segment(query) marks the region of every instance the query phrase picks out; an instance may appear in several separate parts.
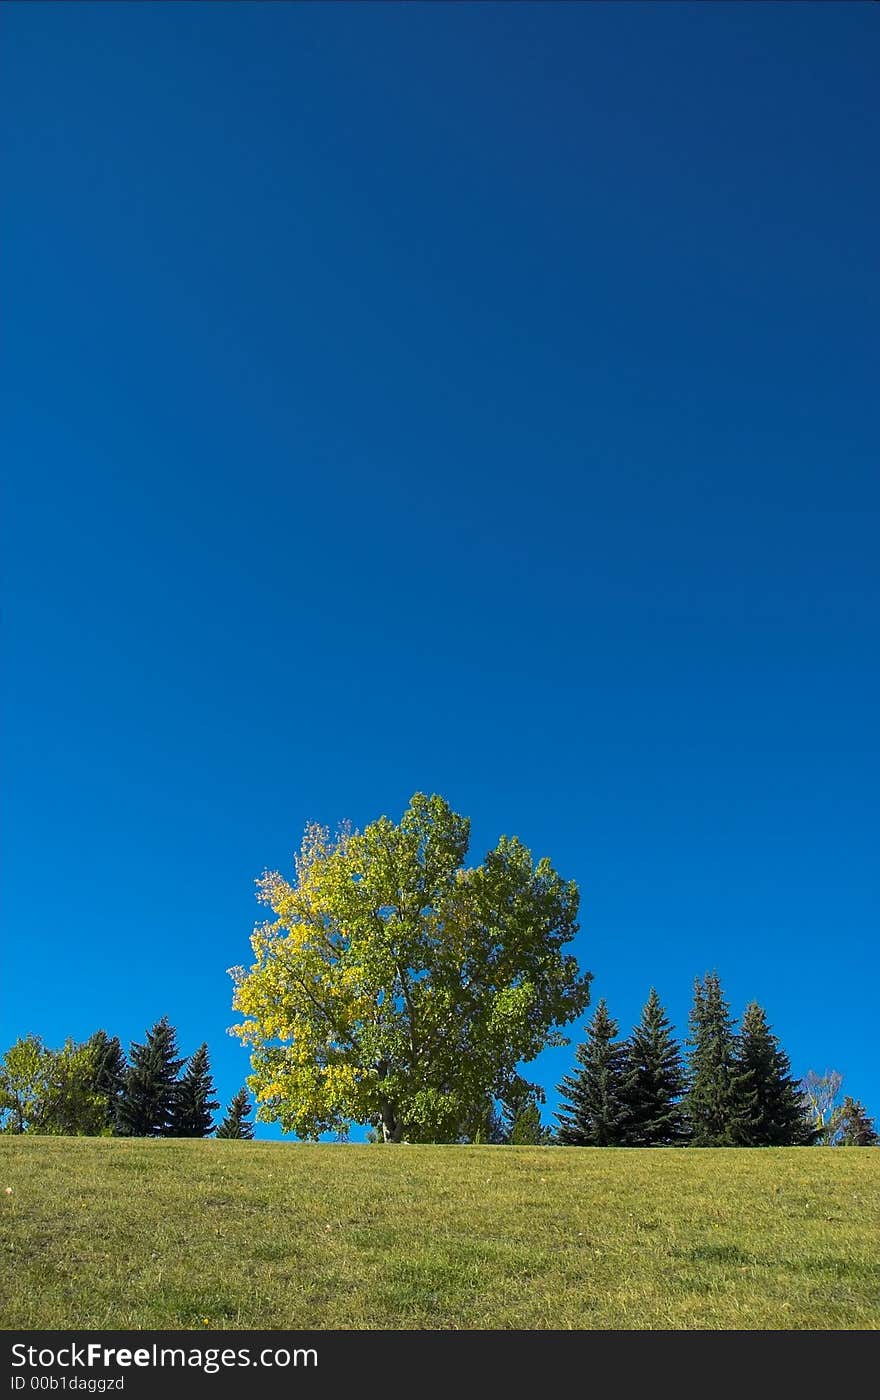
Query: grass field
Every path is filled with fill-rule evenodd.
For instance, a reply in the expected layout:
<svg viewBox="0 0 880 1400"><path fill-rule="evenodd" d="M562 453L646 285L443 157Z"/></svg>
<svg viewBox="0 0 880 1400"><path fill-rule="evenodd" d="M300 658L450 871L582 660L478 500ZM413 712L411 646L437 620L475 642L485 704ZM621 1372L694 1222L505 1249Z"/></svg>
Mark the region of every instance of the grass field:
<svg viewBox="0 0 880 1400"><path fill-rule="evenodd" d="M0 1139L0 1315L4 1329L101 1328L880 1328L880 1150L601 1150L544 1148L320 1146L228 1141L97 1140L23 1137Z"/></svg>

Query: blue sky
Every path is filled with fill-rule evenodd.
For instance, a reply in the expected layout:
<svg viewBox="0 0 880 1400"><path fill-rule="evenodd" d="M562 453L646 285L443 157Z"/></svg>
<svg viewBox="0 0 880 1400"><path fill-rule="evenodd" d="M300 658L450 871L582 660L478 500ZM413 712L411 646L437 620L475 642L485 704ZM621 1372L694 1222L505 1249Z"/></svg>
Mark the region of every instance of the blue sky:
<svg viewBox="0 0 880 1400"><path fill-rule="evenodd" d="M438 791L473 821L473 858L512 832L582 888L581 960L627 1029L654 982L681 1029L695 975L717 967L735 1008L761 999L800 1072L832 1066L880 1114L877 1056L880 514L876 402L879 215L878 5L296 5L7 3L0 14L3 224L2 422L5 443L2 1044L33 1030L55 1044L103 1025L127 1042L168 1013L188 1051L207 1038L224 1101L245 1078L247 1054L231 1037L229 965L248 961L254 879L265 866L288 870L305 821L399 816L413 790ZM535 1068L549 1090L569 1066L570 1052L551 1052Z"/></svg>

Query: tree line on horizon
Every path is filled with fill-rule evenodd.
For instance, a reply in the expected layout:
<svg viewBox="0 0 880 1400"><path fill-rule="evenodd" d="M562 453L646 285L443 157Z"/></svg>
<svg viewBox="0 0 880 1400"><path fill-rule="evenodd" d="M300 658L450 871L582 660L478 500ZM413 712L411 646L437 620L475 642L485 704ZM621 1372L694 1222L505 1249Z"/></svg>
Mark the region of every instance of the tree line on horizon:
<svg viewBox="0 0 880 1400"><path fill-rule="evenodd" d="M213 1134L219 1138L252 1138L248 1090L243 1087L232 1099L220 1124L215 1128L213 1115L220 1105L215 1098L207 1044L203 1043L188 1059L179 1055L175 1029L164 1016L147 1033L144 1043L133 1043L127 1059L119 1039L101 1029L81 1044L69 1038L59 1050L48 1049L36 1034L19 1038L0 1059L0 1132L50 1135L203 1138Z"/></svg>
<svg viewBox="0 0 880 1400"><path fill-rule="evenodd" d="M541 1122L544 1088L525 1079L521 1071L546 1048L569 1044L565 1031L589 1007L592 976L566 948L578 931L579 889L515 837L502 836L478 865L467 865L471 823L438 795L414 794L398 824L383 816L360 832L343 822L334 835L318 823L307 824L292 880L269 870L257 881L258 899L273 915L252 933L253 966L232 968L234 1008L243 1019L231 1031L251 1049L250 1087L260 1119L306 1140L347 1137L354 1124L384 1143L560 1143L603 1146L749 1146L799 1144L874 1145L878 1137L862 1103L840 1097L841 1077L832 1071L795 1084L787 1057L759 1005L750 1004L737 1031L715 972L697 982L685 1057L654 991L639 1024L624 1043L604 1001L599 1003L561 1089L563 1105L555 1132ZM205 1044L185 1063L178 1054L175 1031L163 1018L125 1060L119 1041L100 1032L88 1042L49 1052L34 1035L16 1043L0 1062L0 1116L6 1131L119 1133L131 1136L206 1136L216 1107ZM222 1124L217 1136L245 1136Z"/></svg>
<svg viewBox="0 0 880 1400"><path fill-rule="evenodd" d="M268 869L257 882L257 899L272 915L251 934L252 966L231 968L234 1008L242 1018L232 1031L250 1048L257 1118L312 1141L329 1134L346 1137L353 1123L367 1128L372 1140L390 1143L568 1143L574 1145L758 1145L818 1141L864 1145L877 1140L864 1107L852 1101L827 1105L821 1123L791 1076L790 1064L759 1005L751 1005L737 1033L714 972L697 985L686 1062L654 992L631 1039L621 1044L605 1003L600 1003L561 1090L564 1105L554 1132L541 1121L544 1088L525 1079L521 1070L546 1048L569 1044L565 1031L589 1006L591 978L567 947L578 931L579 890L575 881L563 879L545 856L537 861L517 837L502 836L478 865L467 864L471 823L437 794L415 793L398 823L383 815L360 832L344 822L335 830L309 822L290 878Z"/></svg>
<svg viewBox="0 0 880 1400"><path fill-rule="evenodd" d="M575 1055L575 1068L558 1086L561 1104L555 1130L542 1122L543 1089L520 1078L513 1082L505 1098L487 1107L485 1120L468 1141L490 1145L544 1145L604 1147L875 1146L880 1139L862 1103L842 1094L843 1077L837 1070L793 1080L789 1059L757 1002L749 1003L737 1033L716 972L696 981L686 1058L654 987L630 1037L624 1041L604 999L600 1000ZM100 1030L82 1044L69 1039L59 1051L48 1050L37 1035L22 1037L0 1058L0 1132L50 1135L200 1138L253 1138L249 1094L243 1086L231 1100L221 1123L215 1128L212 1116L217 1107L205 1042L186 1060L178 1054L176 1029L164 1016L148 1031L143 1044L134 1043L127 1061L119 1039ZM375 1131L368 1140L383 1141Z"/></svg>
<svg viewBox="0 0 880 1400"><path fill-rule="evenodd" d="M794 1081L789 1060L758 1002L749 1002L738 1033L716 972L695 983L686 1055L681 1048L654 987L629 1038L622 1041L603 997L575 1054L575 1069L558 1084L561 1105L555 1130L540 1120L544 1089L518 1078L504 1098L488 1107L484 1123L468 1141L492 1145L596 1147L874 1147L880 1139L862 1103L842 1094L843 1075L833 1070ZM100 1030L80 1045L69 1039L60 1050L47 1050L37 1035L20 1037L0 1060L0 1132L103 1137L253 1138L248 1089L239 1088L219 1126L214 1128L215 1099L206 1043L186 1059L179 1056L175 1030L164 1015L126 1057L118 1038ZM374 1130L368 1141L383 1141Z"/></svg>
<svg viewBox="0 0 880 1400"><path fill-rule="evenodd" d="M558 1087L562 1106L557 1118L556 1142L567 1146L642 1147L665 1146L744 1147L829 1145L872 1146L880 1141L864 1105L848 1096L840 1102L842 1075L832 1071L823 1076L812 1071L799 1082L792 1077L790 1059L769 1024L765 1010L755 1001L748 1003L738 1032L717 973L711 972L695 982L687 1055L683 1054L655 988L651 989L639 1022L628 1039L618 1040L619 1026L600 999L575 1058L575 1068Z"/></svg>

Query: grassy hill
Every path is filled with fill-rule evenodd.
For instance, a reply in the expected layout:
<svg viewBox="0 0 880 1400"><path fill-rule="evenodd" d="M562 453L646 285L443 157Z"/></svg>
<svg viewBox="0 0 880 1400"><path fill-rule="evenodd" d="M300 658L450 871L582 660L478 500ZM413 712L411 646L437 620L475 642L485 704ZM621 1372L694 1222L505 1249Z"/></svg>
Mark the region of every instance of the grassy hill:
<svg viewBox="0 0 880 1400"><path fill-rule="evenodd" d="M314 1146L253 1142L59 1139L0 1138L0 1311L5 1329L74 1328L880 1328L880 1150L600 1150L539 1148Z"/></svg>

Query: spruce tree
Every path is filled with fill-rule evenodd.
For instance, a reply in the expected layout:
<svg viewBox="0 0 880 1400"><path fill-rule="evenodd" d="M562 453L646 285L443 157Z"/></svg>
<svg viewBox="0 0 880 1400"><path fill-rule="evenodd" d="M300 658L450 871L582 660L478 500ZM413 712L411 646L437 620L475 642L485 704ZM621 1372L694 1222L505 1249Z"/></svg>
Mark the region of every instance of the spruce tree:
<svg viewBox="0 0 880 1400"><path fill-rule="evenodd" d="M578 1068L573 1075L566 1076L557 1089L563 1101L562 1111L556 1114L559 1125L557 1137L559 1144L573 1146L620 1146L624 1135L625 1107L622 1097L622 1077L625 1049L614 1041L618 1033L618 1024L609 1015L606 1003L602 998L587 1029L587 1038L577 1049L575 1057Z"/></svg>
<svg viewBox="0 0 880 1400"><path fill-rule="evenodd" d="M537 1102L533 1101L522 1106L517 1112L511 1124L507 1141L512 1146L528 1146L547 1145L549 1133L542 1123L540 1111Z"/></svg>
<svg viewBox="0 0 880 1400"><path fill-rule="evenodd" d="M501 1129L501 1142L510 1145L543 1145L548 1143L552 1135L542 1123L540 1105L546 1096L540 1088L522 1079L516 1079L510 1086L501 1101L500 1123Z"/></svg>
<svg viewBox="0 0 880 1400"><path fill-rule="evenodd" d="M253 1139L253 1125L245 1120L250 1111L250 1103L247 1089L242 1087L228 1105L225 1118L216 1131L216 1138L243 1139Z"/></svg>
<svg viewBox="0 0 880 1400"><path fill-rule="evenodd" d="M758 1003L752 1001L745 1010L741 1026L737 1056L743 1099L739 1141L748 1146L799 1146L808 1144L813 1136L807 1119L803 1094L791 1075L790 1061L770 1027L765 1013Z"/></svg>
<svg viewBox="0 0 880 1400"><path fill-rule="evenodd" d="M685 1141L686 1131L681 1100L686 1084L680 1050L672 1034L672 1028L655 988L651 988L641 1019L626 1044L623 1074L622 1095L625 1106L624 1138L627 1145L638 1146L668 1145Z"/></svg>
<svg viewBox="0 0 880 1400"><path fill-rule="evenodd" d="M95 1068L94 1077L94 1090L105 1099L107 1105L106 1124L105 1128L116 1130L120 1098L124 1089L127 1067L124 1051L118 1037L111 1037L101 1028L91 1038L89 1044L93 1050Z"/></svg>
<svg viewBox="0 0 880 1400"><path fill-rule="evenodd" d="M864 1105L848 1095L838 1111L836 1122L835 1144L841 1146L871 1147L880 1144L880 1137L875 1129L873 1120L868 1114Z"/></svg>
<svg viewBox="0 0 880 1400"><path fill-rule="evenodd" d="M211 1132L213 1125L212 1113L219 1107L219 1102L210 1096L215 1092L211 1076L207 1044L203 1043L189 1060L183 1073L176 1084L166 1135L176 1137L205 1137Z"/></svg>
<svg viewBox="0 0 880 1400"><path fill-rule="evenodd" d="M707 973L702 983L697 978L690 1021L689 1085L685 1103L691 1143L695 1146L733 1146L742 1144L744 1108L743 1077L737 1062L737 1042L733 1022L717 973Z"/></svg>
<svg viewBox="0 0 880 1400"><path fill-rule="evenodd" d="M132 1044L129 1067L119 1102L118 1119L120 1132L129 1136L156 1136L167 1134L175 1093L176 1080L183 1062L178 1056L176 1033L166 1017L162 1017L148 1033L145 1044Z"/></svg>

